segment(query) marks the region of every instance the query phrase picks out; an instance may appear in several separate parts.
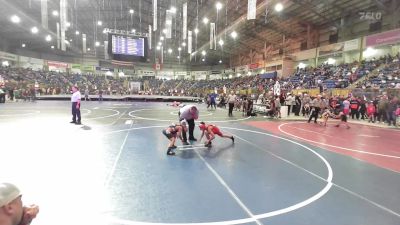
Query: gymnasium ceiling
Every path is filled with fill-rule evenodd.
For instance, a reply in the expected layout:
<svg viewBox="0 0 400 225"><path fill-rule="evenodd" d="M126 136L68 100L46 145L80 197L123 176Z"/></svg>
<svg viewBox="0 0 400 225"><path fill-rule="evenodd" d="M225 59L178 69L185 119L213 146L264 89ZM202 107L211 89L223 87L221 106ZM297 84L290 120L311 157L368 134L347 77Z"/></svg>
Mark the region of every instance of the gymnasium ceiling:
<svg viewBox="0 0 400 225"><path fill-rule="evenodd" d="M158 0L158 10L161 21L165 21L165 11L173 6L177 9L172 26L172 38L166 41L164 49L171 48L173 57L165 57L166 60L177 61L178 48L182 42L182 4L188 1L188 30L194 30L197 26L199 31L197 38L197 62L201 63L201 51L206 50L206 64L217 64L221 58L226 63L230 56L249 52L251 48L256 51L261 51L265 44L278 48L282 47L282 38L305 42L308 25L316 29L341 29L341 18L360 18L360 12L382 12L383 15L399 4L397 0L257 0L257 20L246 20L247 10L247 0L218 0L223 5L217 16L216 0ZM104 48L94 46L95 41L102 43L108 36L102 33L104 28L115 28L119 30L130 30L134 29L138 32L148 33L148 26L153 24L152 7L152 0L68 0L68 20L72 24L65 37L72 42L65 54L73 55L81 54L82 42L81 33L87 34L87 47L91 48L88 54L95 55L100 58L104 58ZM55 10L59 12L59 0L48 0L49 28L45 30L41 25L41 0L0 0L0 37L5 38L13 48L21 47L22 42L26 44L26 48L33 51L50 52L54 51L61 55L60 50L50 49L51 44L56 46L56 24L60 18L51 14ZM205 16L212 22L217 22L218 39L224 39L223 49L218 44L218 50L209 50L209 24L205 25L202 21ZM11 15L18 15L21 19L20 24L15 24L10 21ZM182 50L182 62L189 62L189 55L183 53L188 51ZM277 3L281 3L284 7L281 12L276 12L274 8ZM46 42L44 37L49 34L53 36L52 42ZM32 34L30 30L34 26L39 28L38 34ZM153 38L159 39L162 29L158 29ZM239 35L234 40L230 35L234 30ZM102 25L98 26L96 21L102 21ZM193 48L196 48L194 35ZM78 30L80 35L74 34ZM129 10L133 10L133 15Z"/></svg>

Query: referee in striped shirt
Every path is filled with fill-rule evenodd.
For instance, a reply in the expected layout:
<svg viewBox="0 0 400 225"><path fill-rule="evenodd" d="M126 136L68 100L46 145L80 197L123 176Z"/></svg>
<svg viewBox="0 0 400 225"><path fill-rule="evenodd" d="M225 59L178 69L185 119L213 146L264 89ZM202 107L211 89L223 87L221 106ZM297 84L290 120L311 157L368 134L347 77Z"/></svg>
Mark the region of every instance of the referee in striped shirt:
<svg viewBox="0 0 400 225"><path fill-rule="evenodd" d="M72 121L69 123L75 123L73 124L80 125L81 123L81 115L80 110L81 94L77 86L73 86L72 89L72 93L73 93L71 97L72 107L72 116L73 114Z"/></svg>

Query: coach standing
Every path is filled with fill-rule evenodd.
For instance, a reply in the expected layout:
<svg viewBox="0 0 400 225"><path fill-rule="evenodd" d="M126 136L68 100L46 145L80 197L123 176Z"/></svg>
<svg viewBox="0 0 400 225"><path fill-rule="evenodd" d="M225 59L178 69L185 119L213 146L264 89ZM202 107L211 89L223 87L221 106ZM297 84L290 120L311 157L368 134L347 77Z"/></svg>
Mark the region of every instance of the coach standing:
<svg viewBox="0 0 400 225"><path fill-rule="evenodd" d="M199 116L199 112L196 106L192 105L186 105L179 110L179 119L180 121L185 120L187 121L189 128L189 140L193 141L197 141L193 134L195 126L195 124L194 120L197 120ZM187 138L186 131L182 131L183 141L185 143L187 143Z"/></svg>
<svg viewBox="0 0 400 225"><path fill-rule="evenodd" d="M72 89L72 93L73 93L71 97L72 107L72 116L73 114L72 121L69 123L75 123L76 125L80 125L81 123L80 102L81 104L81 94L77 86L73 86Z"/></svg>

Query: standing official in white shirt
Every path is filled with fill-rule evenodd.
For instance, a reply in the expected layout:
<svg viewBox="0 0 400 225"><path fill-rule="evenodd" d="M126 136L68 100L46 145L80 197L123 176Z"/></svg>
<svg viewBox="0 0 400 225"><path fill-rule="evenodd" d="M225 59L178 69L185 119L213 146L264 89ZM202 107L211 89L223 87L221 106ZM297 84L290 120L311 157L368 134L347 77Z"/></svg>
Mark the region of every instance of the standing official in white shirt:
<svg viewBox="0 0 400 225"><path fill-rule="evenodd" d="M189 140L192 141L197 141L197 140L194 136L195 120L197 120L199 116L199 112L196 106L194 105L186 105L180 109L178 113L180 122L181 121L184 120L186 120L189 127ZM187 141L187 136L185 128L182 132L183 142L185 144L189 144Z"/></svg>
<svg viewBox="0 0 400 225"><path fill-rule="evenodd" d="M72 116L73 114L72 121L69 123L75 123L73 124L80 125L81 123L81 115L80 110L81 94L79 91L78 87L74 86L72 88L72 93L73 93L71 97L72 107Z"/></svg>

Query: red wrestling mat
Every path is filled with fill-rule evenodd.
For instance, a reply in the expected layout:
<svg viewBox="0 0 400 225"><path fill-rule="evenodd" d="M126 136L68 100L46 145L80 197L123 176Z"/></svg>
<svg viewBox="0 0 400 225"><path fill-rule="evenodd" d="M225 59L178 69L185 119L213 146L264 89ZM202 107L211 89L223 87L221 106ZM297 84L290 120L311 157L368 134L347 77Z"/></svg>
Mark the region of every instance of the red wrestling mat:
<svg viewBox="0 0 400 225"><path fill-rule="evenodd" d="M337 123L330 123L325 127L313 123L297 122L249 122L245 124L281 135L307 142L311 144L325 149L334 152L349 156L392 171L400 172L400 131L357 124L349 124L352 128L346 129L344 125L338 128L333 126Z"/></svg>

